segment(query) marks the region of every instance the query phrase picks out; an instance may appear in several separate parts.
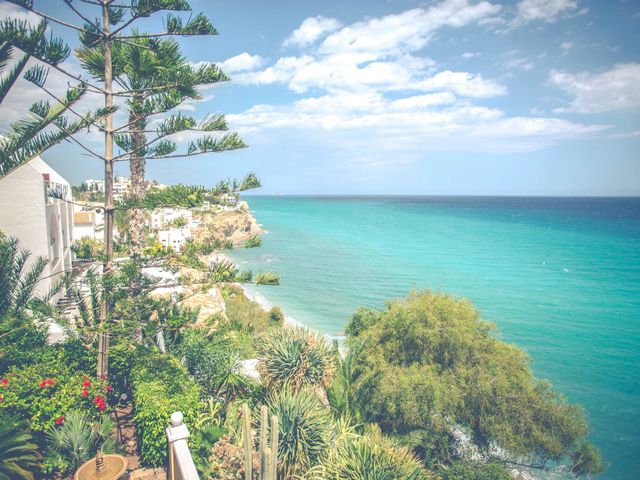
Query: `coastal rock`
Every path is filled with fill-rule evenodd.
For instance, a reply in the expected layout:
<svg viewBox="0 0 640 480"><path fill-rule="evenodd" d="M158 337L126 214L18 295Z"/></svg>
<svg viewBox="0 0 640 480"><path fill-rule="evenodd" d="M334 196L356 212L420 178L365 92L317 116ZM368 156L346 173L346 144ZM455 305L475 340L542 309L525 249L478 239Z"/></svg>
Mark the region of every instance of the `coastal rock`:
<svg viewBox="0 0 640 480"><path fill-rule="evenodd" d="M192 231L195 241L204 242L215 240L224 241L231 241L235 244L241 243L254 235L260 234L264 233L260 226L250 211L246 202L240 202L236 208L232 210L226 210L202 213L201 215L202 225Z"/></svg>
<svg viewBox="0 0 640 480"><path fill-rule="evenodd" d="M225 302L218 287L213 287L206 292L196 293L189 295L181 302L181 306L191 308L199 308L199 312L194 327L204 327L206 320L213 316L223 317L226 318L225 311Z"/></svg>

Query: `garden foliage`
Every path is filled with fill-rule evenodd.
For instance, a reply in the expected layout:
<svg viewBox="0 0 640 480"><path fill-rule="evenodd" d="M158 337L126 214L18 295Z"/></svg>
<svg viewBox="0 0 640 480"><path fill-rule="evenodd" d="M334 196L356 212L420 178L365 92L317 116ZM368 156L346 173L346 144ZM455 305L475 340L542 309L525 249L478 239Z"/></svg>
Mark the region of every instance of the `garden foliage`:
<svg viewBox="0 0 640 480"><path fill-rule="evenodd" d="M144 464L152 466L161 466L165 464L167 453L167 446L165 429L169 424L171 414L176 411L181 411L184 416L184 420L187 425L193 425L198 417L199 405L200 387L193 381L188 372L174 356L157 353L153 353L137 359L131 371L131 377L134 412L133 420L135 424L140 456Z"/></svg>

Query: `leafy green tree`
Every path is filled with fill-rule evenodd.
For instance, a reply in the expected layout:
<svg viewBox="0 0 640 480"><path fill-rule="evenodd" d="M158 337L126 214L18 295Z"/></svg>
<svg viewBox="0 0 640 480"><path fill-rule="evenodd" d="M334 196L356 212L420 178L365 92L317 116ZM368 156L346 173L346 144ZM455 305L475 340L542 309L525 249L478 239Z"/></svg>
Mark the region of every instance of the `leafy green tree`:
<svg viewBox="0 0 640 480"><path fill-rule="evenodd" d="M375 321L362 321L362 315L354 319L357 325L350 325L346 330L359 333L348 337L350 344L361 349L353 368L357 377L354 386L355 397L366 421L378 423L386 433L406 435L422 432L422 438L427 440L420 448L431 453L430 462L450 462L457 452L451 444L455 428L468 430L472 442L485 456L531 468L551 469L556 464L575 462L577 450L582 452L580 473L598 473L602 468L594 448L584 448L583 443L589 431L583 410L552 390L550 384L533 376L527 355L519 349L496 338L493 325L480 319L479 313L470 302L447 295L423 291L389 303ZM505 452L502 456L494 452L496 446Z"/></svg>
<svg viewBox="0 0 640 480"><path fill-rule="evenodd" d="M46 302L47 296L42 298L36 294L36 288L46 266L46 261L42 258L37 258L28 266L30 254L27 250L20 249L18 240L14 238L9 238L0 233L0 367L4 367L13 357L16 352L43 345L47 339L45 330L34 323L34 315L50 312Z"/></svg>
<svg viewBox="0 0 640 480"><path fill-rule="evenodd" d="M5 40L38 60L50 65L95 93L104 94L104 122L92 121L88 123L104 134L104 151L100 152L78 141L86 153L104 162L105 182L105 227L104 236L105 252L103 270L107 273L113 271L113 234L115 205L113 195L114 164L119 161L134 161L134 170L140 179L146 160L189 157L202 154L226 151L247 146L235 133L219 134L227 128L222 116L210 116L199 122L181 114L163 115L187 99L197 97L194 85L226 79L217 66L208 64L193 68L183 60L172 37L191 37L215 35L217 31L202 13L185 18L175 13L166 13L161 31L146 33L135 28L137 22L160 12L191 12L191 6L186 0L131 0L115 3L111 0L78 3L64 2L69 12L81 19L77 25L38 9L33 0L12 0L12 2L46 20L77 31L81 40L80 60L93 76L92 80L81 78L57 65L34 45L20 41L17 35L10 36ZM108 377L109 330L112 326L113 302L108 293L102 304L98 353L98 377ZM189 131L201 131L202 135L186 143L186 148L179 152L177 144L168 137ZM124 103L130 111L129 121L119 126L114 126L113 110ZM157 127L150 132L145 122L152 115L159 115ZM137 69L158 74L146 79L138 74ZM114 140L124 152L114 155ZM165 76L158 68L163 65L169 67ZM171 60L181 59L174 71Z"/></svg>
<svg viewBox="0 0 640 480"><path fill-rule="evenodd" d="M174 114L164 119L157 128L149 130L149 124L151 117L166 113L187 100L201 99L196 86L217 83L229 79L216 64L206 64L196 67L192 66L181 53L179 45L175 39L163 37L148 37L134 29L131 34L133 38L126 43L118 41L112 45L111 53L113 81L121 88L134 93L124 101L129 115L127 127L115 134L114 139L122 151L114 160L129 159L131 175L131 195L134 200L142 198L145 192L145 165L148 157L165 157L174 153L177 148L176 143L168 138L173 134L187 130L206 132L217 132L229 130L222 115L209 116L200 122L181 113ZM93 77L105 81L105 53L103 47L95 44L94 35L81 35L82 47L76 50L76 54L82 65ZM131 240L134 253L140 254L144 245L144 215L141 209L135 208L131 209L130 227ZM232 132L219 142L219 151L241 148L246 145ZM202 34L218 34L210 25ZM154 134L153 141L148 141L148 134Z"/></svg>
<svg viewBox="0 0 640 480"><path fill-rule="evenodd" d="M40 457L37 445L33 443L31 435L23 426L20 419L15 416L11 416L3 414L0 420L0 480L33 480L34 476L33 471L37 469Z"/></svg>
<svg viewBox="0 0 640 480"><path fill-rule="evenodd" d="M106 109L99 109L91 113L77 116L72 122L64 115L73 111L75 105L87 91L87 86L80 83L60 97L56 97L53 105L46 101L40 101L32 104L27 114L21 119L12 123L7 130L0 135L0 179L43 152L106 116L110 110ZM43 20L36 26L31 26L24 21L7 18L0 21L0 107L8 97L12 88L21 76L28 81L44 89L48 71L40 64L27 68L33 53L37 53L37 57L56 67L69 56L70 50L60 38L46 38L47 21ZM6 71L11 62L11 68Z"/></svg>

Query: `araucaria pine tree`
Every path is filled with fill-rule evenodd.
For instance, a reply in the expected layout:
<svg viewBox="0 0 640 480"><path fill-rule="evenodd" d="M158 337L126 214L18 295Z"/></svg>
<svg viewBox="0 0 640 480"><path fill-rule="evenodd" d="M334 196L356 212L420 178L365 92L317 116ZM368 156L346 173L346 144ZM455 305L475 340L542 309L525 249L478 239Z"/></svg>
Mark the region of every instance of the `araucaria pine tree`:
<svg viewBox="0 0 640 480"><path fill-rule="evenodd" d="M227 126L222 115L210 115L200 121L180 113L168 113L186 100L198 98L197 86L227 80L224 74L216 65L191 66L182 55L175 37L215 36L217 32L205 14L192 14L189 2L182 0L66 0L63 5L79 19L77 25L61 19L39 8L34 0L9 0L49 22L78 31L81 46L76 52L81 63L92 78L87 79L62 67L31 42L24 42L19 35L7 38L8 43L79 82L84 89L104 96L104 122L94 118L86 121L104 135L104 152L96 151L74 138L88 154L104 162L105 198L105 256L103 271L108 274L113 268L113 238L114 218L113 179L115 162L126 161L131 163L134 196L128 204L134 208L140 206L144 189L144 167L147 160L187 157L242 148L246 146L236 133L226 132ZM111 305L107 295L102 307L98 360L98 377L105 377L108 371L109 328ZM137 27L137 22L163 12L166 18L156 23L164 28L153 32L142 32ZM142 227L141 212L135 212L132 218L131 234L139 249ZM202 132L181 148L170 136L189 131ZM121 125L114 126L114 109L125 108L129 114ZM114 155L114 141L121 151Z"/></svg>

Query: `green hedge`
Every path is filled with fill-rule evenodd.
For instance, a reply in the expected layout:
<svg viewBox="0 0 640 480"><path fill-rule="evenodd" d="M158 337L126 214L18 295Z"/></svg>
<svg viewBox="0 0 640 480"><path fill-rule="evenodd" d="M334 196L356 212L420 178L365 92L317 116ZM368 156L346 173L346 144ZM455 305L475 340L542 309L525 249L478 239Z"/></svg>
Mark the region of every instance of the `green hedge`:
<svg viewBox="0 0 640 480"><path fill-rule="evenodd" d="M177 359L173 356L155 353L149 355L145 355L137 359L131 371L131 378L134 412L134 420L137 436L139 453L142 461L145 465L157 467L166 464L167 457L166 428L169 424L171 414L176 411L181 411L184 415L184 420L187 426L193 426L198 415L200 389Z"/></svg>

